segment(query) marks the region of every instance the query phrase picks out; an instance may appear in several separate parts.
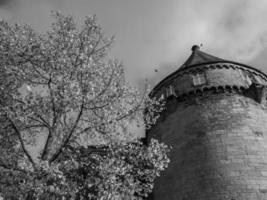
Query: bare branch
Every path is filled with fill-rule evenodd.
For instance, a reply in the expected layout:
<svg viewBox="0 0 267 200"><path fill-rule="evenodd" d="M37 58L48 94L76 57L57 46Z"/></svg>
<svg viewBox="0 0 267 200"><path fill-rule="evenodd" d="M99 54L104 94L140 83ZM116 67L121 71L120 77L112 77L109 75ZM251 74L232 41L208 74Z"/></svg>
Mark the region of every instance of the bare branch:
<svg viewBox="0 0 267 200"><path fill-rule="evenodd" d="M49 128L51 128L50 124L48 124L50 123L46 121L40 114L36 113L35 113L38 118ZM32 119L33 119L33 118L32 117Z"/></svg>
<svg viewBox="0 0 267 200"><path fill-rule="evenodd" d="M48 127L42 124L34 124L32 125L26 126L22 129L23 131L28 129L37 128L46 128Z"/></svg>
<svg viewBox="0 0 267 200"><path fill-rule="evenodd" d="M56 152L51 158L49 161L49 163L52 163L55 159L56 161L57 157L61 154L63 148L69 143L70 139L72 136L79 122L84 110L84 106L83 102L82 102L79 113L73 126L66 138L62 143Z"/></svg>
<svg viewBox="0 0 267 200"><path fill-rule="evenodd" d="M58 120L60 114L59 113L58 109L56 108L54 96L51 85L51 81L52 81L51 75L50 74L50 78L48 82L48 87L50 95L50 99L52 106L53 117L52 124L48 131L48 136L47 136L44 148L42 152L41 159L45 159L45 155L46 156L48 152L49 145L51 145L56 124Z"/></svg>
<svg viewBox="0 0 267 200"><path fill-rule="evenodd" d="M107 43L101 47L94 51L96 52L93 53L96 53L110 46L112 43L114 39L114 37L112 37L110 42Z"/></svg>
<svg viewBox="0 0 267 200"><path fill-rule="evenodd" d="M49 129L50 127L50 125L46 122L45 122L42 120L37 119L30 116L29 117L30 119L34 121L38 122Z"/></svg>
<svg viewBox="0 0 267 200"><path fill-rule="evenodd" d="M108 103L101 105L98 106L94 105L91 107L85 107L87 106L83 107L87 110L96 110L94 109L98 110L96 109L102 109L109 105L109 101Z"/></svg>
<svg viewBox="0 0 267 200"><path fill-rule="evenodd" d="M89 126L85 128L81 131L76 134L78 135L90 130L91 129L93 128L90 126Z"/></svg>
<svg viewBox="0 0 267 200"><path fill-rule="evenodd" d="M26 173L28 172L20 168L12 166L7 165L3 163L0 163L0 167L1 167L7 170L18 171L19 172Z"/></svg>
<svg viewBox="0 0 267 200"><path fill-rule="evenodd" d="M45 144L45 145L42 152L41 159L44 159L45 155L46 157L48 147L49 145L50 140L51 142L52 136L52 131L53 130L49 129L47 138Z"/></svg>
<svg viewBox="0 0 267 200"><path fill-rule="evenodd" d="M38 62L34 62L31 58L34 56L28 56L26 57L25 53L24 55L25 51L24 53L20 54L17 55L25 61L31 64L32 69L41 77L47 81L49 81L49 78L43 75L45 74L41 72L34 66L40 65L39 64Z"/></svg>
<svg viewBox="0 0 267 200"><path fill-rule="evenodd" d="M52 126L53 128L56 123L57 119L56 108L55 104L54 95L52 90L51 83L52 79L50 74L50 77L48 83L47 83L50 94L50 100L52 105L53 117L53 118Z"/></svg>
<svg viewBox="0 0 267 200"><path fill-rule="evenodd" d="M88 56L88 58L95 53L95 50L96 48L99 44L102 38L102 37L100 34L97 41L95 44L92 49L87 56Z"/></svg>
<svg viewBox="0 0 267 200"><path fill-rule="evenodd" d="M128 111L125 115L119 116L121 117L116 118L116 121L119 121L128 117L135 113L135 112L140 111L141 111L140 108L144 101L145 97L146 87L145 90L144 94L143 94L141 99L139 103L132 109Z"/></svg>
<svg viewBox="0 0 267 200"><path fill-rule="evenodd" d="M112 73L108 81L108 82L104 88L91 100L89 101L91 102L98 98L105 93L111 84L114 76L114 70L112 70Z"/></svg>

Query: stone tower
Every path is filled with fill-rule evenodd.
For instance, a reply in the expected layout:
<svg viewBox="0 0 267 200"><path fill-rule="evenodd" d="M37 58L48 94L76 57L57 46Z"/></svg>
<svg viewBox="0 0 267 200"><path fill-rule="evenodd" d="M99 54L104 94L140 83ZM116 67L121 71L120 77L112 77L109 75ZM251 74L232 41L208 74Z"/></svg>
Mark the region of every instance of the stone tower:
<svg viewBox="0 0 267 200"><path fill-rule="evenodd" d="M154 137L172 146L170 166L156 182L152 199L157 200L267 200L267 113L266 94L267 76L263 72L247 65L218 58L200 51L198 46L192 46L192 54L188 59L179 69L162 80L151 92L152 96L166 100L166 108L162 113L156 124L147 132L148 139Z"/></svg>

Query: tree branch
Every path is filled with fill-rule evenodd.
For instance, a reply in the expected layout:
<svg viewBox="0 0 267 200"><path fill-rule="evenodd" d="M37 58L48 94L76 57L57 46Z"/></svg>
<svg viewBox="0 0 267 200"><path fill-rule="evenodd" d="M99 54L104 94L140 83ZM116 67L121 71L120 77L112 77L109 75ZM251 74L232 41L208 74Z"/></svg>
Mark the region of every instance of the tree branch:
<svg viewBox="0 0 267 200"><path fill-rule="evenodd" d="M62 143L56 152L51 158L49 161L49 163L51 163L56 160L59 155L61 154L62 150L69 142L69 141L73 134L78 124L83 113L84 107L84 103L82 102L80 110L75 122L71 130L64 141Z"/></svg>
<svg viewBox="0 0 267 200"><path fill-rule="evenodd" d="M48 131L48 136L47 136L44 148L42 152L41 159L45 159L45 157L47 154L48 153L47 150L49 148L49 144L51 144L53 138L52 137L53 131L54 133L56 122L57 124L58 112L57 114L55 103L54 96L51 86L51 80L52 82L51 74L49 80L47 84L48 84L49 94L50 92L50 99L52 106L53 117L52 124Z"/></svg>
<svg viewBox="0 0 267 200"><path fill-rule="evenodd" d="M48 78L42 74L45 74L43 73L42 73L36 69L38 68L34 67L40 63L34 62L31 58L34 56L27 56L27 59L24 51L22 54L18 54L18 56L24 60L26 62L30 63L33 70L41 77L45 80L47 81L50 79Z"/></svg>
<svg viewBox="0 0 267 200"><path fill-rule="evenodd" d="M33 128L47 128L47 126L42 124L35 124L27 126L26 126L21 130L25 130Z"/></svg>
<svg viewBox="0 0 267 200"><path fill-rule="evenodd" d="M39 118L42 122L43 123L49 128L51 128L50 124L39 114L37 113L35 113L38 118L39 116ZM31 119L33 119L32 117ZM37 119L36 121L38 121Z"/></svg>
<svg viewBox="0 0 267 200"><path fill-rule="evenodd" d="M52 138L52 133L51 129L49 129L47 138L45 144L44 148L42 152L41 159L45 159L44 158L47 153L47 149L49 145L49 142Z"/></svg>
<svg viewBox="0 0 267 200"><path fill-rule="evenodd" d="M105 86L94 98L90 100L91 102L98 98L105 93L111 84L114 77L115 72L113 71L115 70L113 70L111 75L108 81L108 82Z"/></svg>
<svg viewBox="0 0 267 200"><path fill-rule="evenodd" d="M7 117L9 121L11 124L11 126L14 130L17 135L21 145L22 149L26 156L33 166L35 169L35 164L31 156L27 150L24 144L23 139L20 132L14 123L11 119Z"/></svg>
<svg viewBox="0 0 267 200"><path fill-rule="evenodd" d="M119 121L126 118L127 117L138 111L140 111L139 109L143 103L145 98L146 87L145 90L144 94L143 94L141 99L139 103L130 110L124 115L121 116L115 119L117 120L115 121Z"/></svg>
<svg viewBox="0 0 267 200"><path fill-rule="evenodd" d="M96 53L110 46L112 43L114 39L114 37L112 37L110 42L107 43L101 47L95 50L94 53Z"/></svg>
<svg viewBox="0 0 267 200"><path fill-rule="evenodd" d="M54 127L54 124L55 126L57 120L56 109L55 103L54 96L51 86L51 80L52 82L51 74L49 80L47 84L48 84L48 87L50 95L50 100L52 105L53 117L52 127Z"/></svg>
<svg viewBox="0 0 267 200"><path fill-rule="evenodd" d="M0 167L1 167L7 170L11 170L21 172L26 174L28 172L24 170L17 167L11 166L1 163L0 162Z"/></svg>
<svg viewBox="0 0 267 200"><path fill-rule="evenodd" d="M30 119L34 121L38 122L43 125L43 126L48 128L49 130L50 127L51 126L42 120L41 121L38 119L34 118L30 116L29 117Z"/></svg>
<svg viewBox="0 0 267 200"><path fill-rule="evenodd" d="M79 131L77 135L81 134L93 128L90 126L85 128L81 131L80 132Z"/></svg>

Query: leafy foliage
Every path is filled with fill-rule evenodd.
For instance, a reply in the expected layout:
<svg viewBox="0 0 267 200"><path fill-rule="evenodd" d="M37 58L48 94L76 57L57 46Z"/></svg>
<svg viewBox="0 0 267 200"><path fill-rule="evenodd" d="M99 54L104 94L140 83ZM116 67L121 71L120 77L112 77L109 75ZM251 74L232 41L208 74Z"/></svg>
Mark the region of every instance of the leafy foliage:
<svg viewBox="0 0 267 200"><path fill-rule="evenodd" d="M147 90L142 94L125 81L124 69L120 61L108 59L107 54L114 38L107 38L103 33L94 16L86 18L82 26L78 27L73 18L54 12L55 21L52 25L52 29L44 34L39 34L29 26L11 25L4 21L0 21L0 96L0 148L1 152L0 161L0 193L7 199L74 199L140 199L148 194L152 190L154 180L159 173L167 167L168 160L167 155L168 147L153 140L148 147L133 139L134 133L133 125L150 127L155 121L162 108L158 102L148 97ZM37 145L38 138L45 138L42 150L37 158L33 157L28 149L29 145ZM96 147L97 151L85 146L93 142L95 138L100 138L105 147Z"/></svg>

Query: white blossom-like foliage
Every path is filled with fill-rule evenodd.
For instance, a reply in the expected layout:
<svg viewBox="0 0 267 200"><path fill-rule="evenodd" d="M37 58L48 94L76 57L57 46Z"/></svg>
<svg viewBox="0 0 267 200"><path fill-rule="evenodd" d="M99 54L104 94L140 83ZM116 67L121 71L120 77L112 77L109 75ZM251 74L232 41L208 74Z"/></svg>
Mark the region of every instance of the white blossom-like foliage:
<svg viewBox="0 0 267 200"><path fill-rule="evenodd" d="M124 68L118 60L108 58L107 53L114 38L107 38L103 33L94 16L87 17L79 28L72 16L64 16L58 12L54 12L55 21L51 29L44 34L40 34L27 25L10 25L4 21L0 21L0 121L0 147L1 151L0 162L0 194L8 199L120 199L140 199L148 194L153 187L153 182L159 172L165 169L168 162L166 146L154 141L147 147L136 141L129 143L134 134L132 124L149 127L155 122L162 107L157 101L149 98L147 90L142 93L125 81ZM106 148L104 155L96 153L91 154L89 150L81 145L80 138L86 139L83 144L89 143L96 137L101 138L104 142ZM34 159L27 148L28 144L35 145L35 139L44 135L45 141L38 159ZM82 176L79 170L84 171Z"/></svg>

